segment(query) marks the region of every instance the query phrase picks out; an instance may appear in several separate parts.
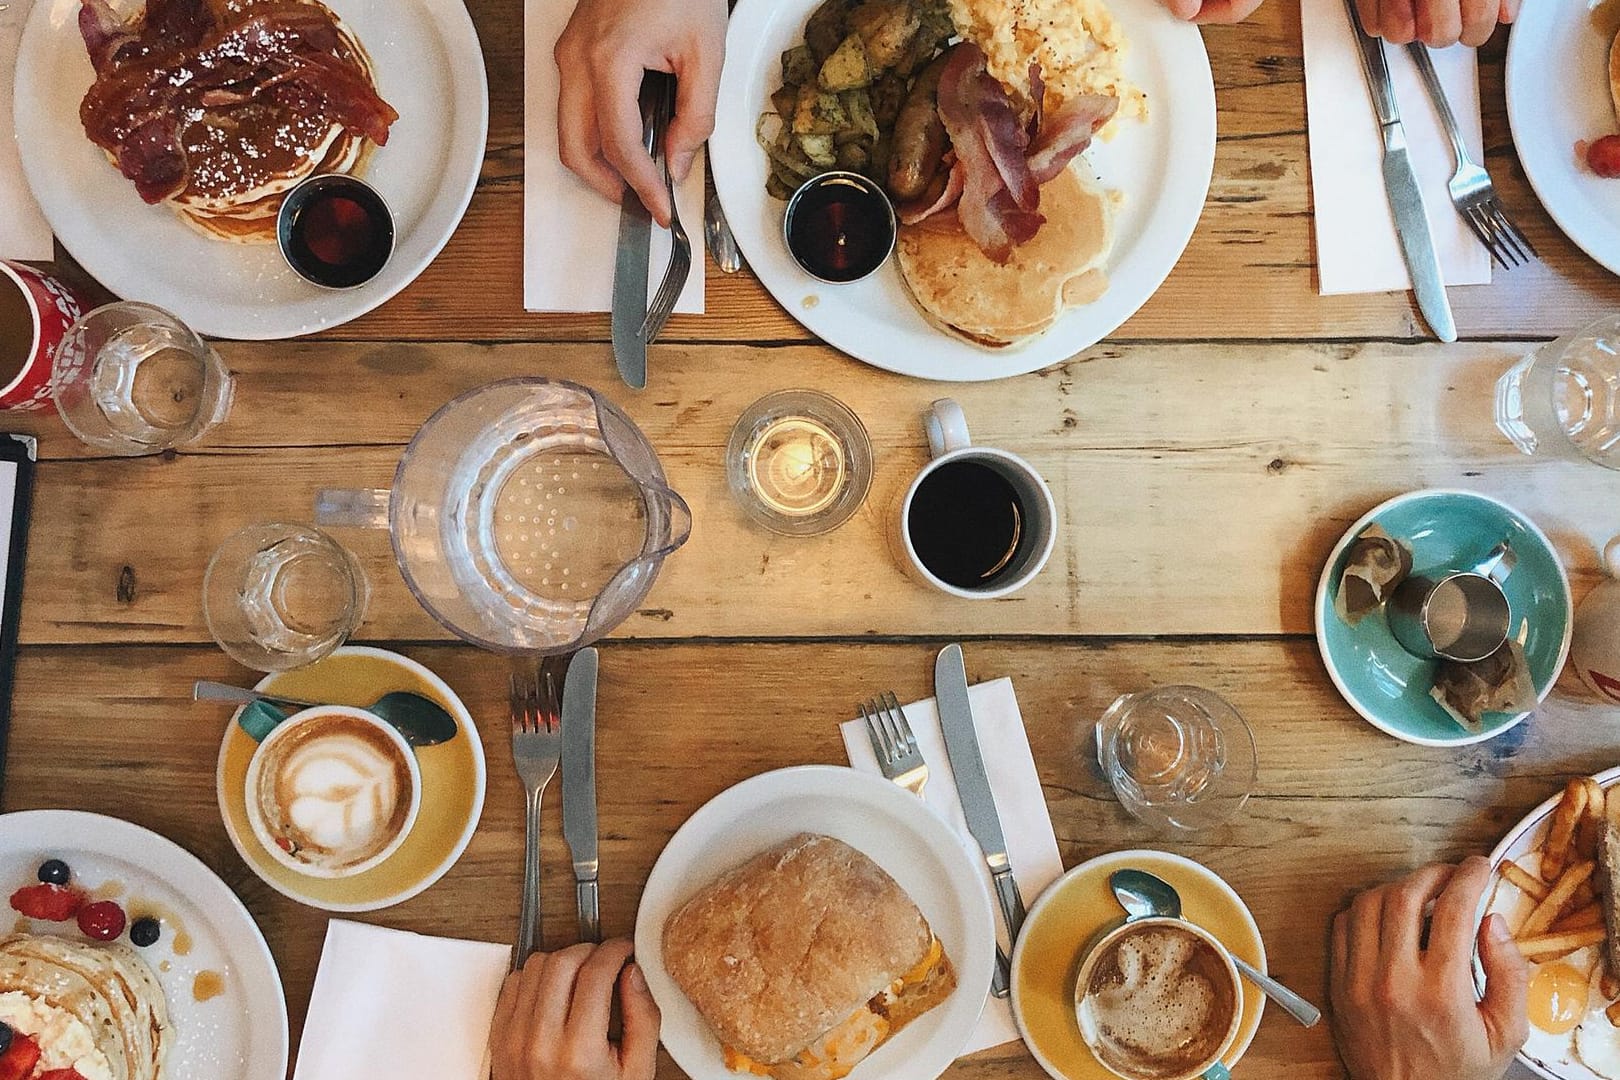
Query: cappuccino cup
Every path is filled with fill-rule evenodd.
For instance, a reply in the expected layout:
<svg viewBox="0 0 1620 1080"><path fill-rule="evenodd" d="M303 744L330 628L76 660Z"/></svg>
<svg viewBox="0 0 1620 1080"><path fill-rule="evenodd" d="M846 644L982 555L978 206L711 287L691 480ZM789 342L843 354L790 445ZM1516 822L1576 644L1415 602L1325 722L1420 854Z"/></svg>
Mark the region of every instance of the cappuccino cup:
<svg viewBox="0 0 1620 1080"><path fill-rule="evenodd" d="M1580 679L1590 690L1610 703L1620 703L1620 560L1620 536L1607 543L1603 553L1603 567L1607 577L1586 596L1576 610L1571 644L1570 659Z"/></svg>
<svg viewBox="0 0 1620 1080"><path fill-rule="evenodd" d="M1124 1080L1230 1080L1221 1059L1237 1034L1242 1016L1242 991L1239 974L1225 948L1209 932L1178 918L1147 918L1130 921L1102 935L1090 948L1080 966L1075 992L1075 1007L1081 1037L1101 1065Z"/></svg>
<svg viewBox="0 0 1620 1080"><path fill-rule="evenodd" d="M347 878L375 867L397 851L415 824L420 809L421 779L417 758L401 734L391 725L367 711L341 706L317 706L295 714L272 730L256 749L245 775L246 812L254 835L277 862L303 875L321 878Z"/></svg>

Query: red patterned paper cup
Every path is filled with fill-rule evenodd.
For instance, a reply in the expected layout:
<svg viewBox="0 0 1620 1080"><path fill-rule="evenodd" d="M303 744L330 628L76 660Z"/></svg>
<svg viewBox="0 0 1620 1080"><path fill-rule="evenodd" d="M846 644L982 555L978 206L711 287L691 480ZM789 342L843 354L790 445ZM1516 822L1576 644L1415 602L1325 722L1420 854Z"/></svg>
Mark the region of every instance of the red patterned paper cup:
<svg viewBox="0 0 1620 1080"><path fill-rule="evenodd" d="M0 389L0 410L46 410L52 408L50 388L54 355L69 327L92 306L80 291L52 276L23 264L0 261L0 290L20 290L32 324L24 324L24 333L32 335L20 369Z"/></svg>

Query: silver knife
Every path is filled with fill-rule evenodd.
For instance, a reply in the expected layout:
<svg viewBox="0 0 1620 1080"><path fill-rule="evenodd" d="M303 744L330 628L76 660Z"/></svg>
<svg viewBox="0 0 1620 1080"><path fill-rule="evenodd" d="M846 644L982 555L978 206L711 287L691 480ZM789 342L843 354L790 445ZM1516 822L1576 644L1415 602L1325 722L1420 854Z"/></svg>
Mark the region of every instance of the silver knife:
<svg viewBox="0 0 1620 1080"><path fill-rule="evenodd" d="M1445 290L1418 182L1412 166L1382 39L1369 35L1360 20L1354 0L1344 0L1356 36L1383 141L1382 172L1396 227L1397 237L1412 280L1418 306L1426 322L1441 341L1456 342L1457 332Z"/></svg>
<svg viewBox="0 0 1620 1080"><path fill-rule="evenodd" d="M1026 914L1011 869L999 817L986 773L972 715L961 646L952 643L940 652L936 660L935 681L936 700L942 731L958 793L969 829L985 856L1008 932L1009 949L1015 944ZM1005 956L999 952L993 991L997 997L1007 996L1011 985Z"/></svg>
<svg viewBox="0 0 1620 1080"><path fill-rule="evenodd" d="M641 332L648 311L648 283L652 218L633 188L626 186L622 197L616 254L611 323L613 351L619 372L626 383L637 390L645 388L647 377L647 343ZM640 95L644 147L652 154L656 122L656 81L645 77Z"/></svg>
<svg viewBox="0 0 1620 1080"><path fill-rule="evenodd" d="M597 649L585 648L573 656L566 671L562 704L562 743L561 758L564 836L572 854L581 941L596 943L601 941L598 899L598 828L595 777L595 721L598 667Z"/></svg>

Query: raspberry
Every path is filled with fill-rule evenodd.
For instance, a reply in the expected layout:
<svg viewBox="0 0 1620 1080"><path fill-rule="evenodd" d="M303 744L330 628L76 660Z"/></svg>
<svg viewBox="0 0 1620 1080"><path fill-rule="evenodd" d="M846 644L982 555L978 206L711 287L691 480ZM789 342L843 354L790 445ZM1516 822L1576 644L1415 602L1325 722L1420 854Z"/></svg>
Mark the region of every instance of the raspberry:
<svg viewBox="0 0 1620 1080"><path fill-rule="evenodd" d="M86 936L98 941L111 941L117 938L124 930L126 923L125 913L115 901L104 900L89 904L79 911L77 919L79 928Z"/></svg>
<svg viewBox="0 0 1620 1080"><path fill-rule="evenodd" d="M0 1056L0 1080L26 1080L32 1075L41 1055L41 1051L33 1036L17 1035L5 1053Z"/></svg>
<svg viewBox="0 0 1620 1080"><path fill-rule="evenodd" d="M1606 135L1587 145L1584 155L1589 168L1599 177L1610 178L1620 176L1620 135Z"/></svg>
<svg viewBox="0 0 1620 1080"><path fill-rule="evenodd" d="M73 918L83 905L84 901L83 895L76 890L57 885L42 883L25 887L12 894L10 902L12 908L28 918L54 922L62 922Z"/></svg>

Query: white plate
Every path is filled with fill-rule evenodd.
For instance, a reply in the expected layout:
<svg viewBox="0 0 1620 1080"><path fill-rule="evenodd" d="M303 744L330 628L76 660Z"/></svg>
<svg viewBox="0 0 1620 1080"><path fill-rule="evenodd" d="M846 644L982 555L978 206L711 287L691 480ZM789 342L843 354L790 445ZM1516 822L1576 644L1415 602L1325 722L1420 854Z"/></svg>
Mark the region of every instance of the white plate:
<svg viewBox="0 0 1620 1080"><path fill-rule="evenodd" d="M69 864L77 884L91 890L111 882L121 883L120 904L147 902L173 916L157 945L136 950L159 976L177 1037L167 1060L164 1080L285 1080L288 1056L288 1022L282 987L275 962L255 922L232 891L197 858L162 836L122 820L78 811L40 810L0 815L0 895L36 882L37 868L47 858L60 858ZM225 993L201 1003L193 999L193 981L201 971L223 975ZM35 921L32 931L83 940L73 923L53 924ZM192 938L192 948L182 956L175 951L176 925Z"/></svg>
<svg viewBox="0 0 1620 1080"><path fill-rule="evenodd" d="M362 175L381 192L396 218L396 251L381 275L351 291L321 290L290 271L273 244L244 246L214 240L195 232L165 206L148 206L84 133L77 109L94 76L76 21L81 0L37 0L23 34L17 62L14 109L19 152L33 193L56 234L81 265L117 295L167 308L200 333L227 338L276 339L311 333L347 322L383 303L411 283L442 249L463 216L482 166L488 111L484 63L472 23L461 0L329 0L329 6L349 24L372 58L380 93L400 114L386 146L377 148Z"/></svg>
<svg viewBox="0 0 1620 1080"><path fill-rule="evenodd" d="M1482 920L1492 911L1503 911L1512 927L1518 899L1517 890L1500 879L1495 870L1505 860L1517 861L1543 844L1552 813L1564 794L1561 789L1528 814L1507 834L1490 855L1493 883L1481 901L1477 919ZM1577 1061L1564 1061L1539 1046L1533 1032L1531 1041L1517 1055L1518 1059L1539 1076L1552 1080L1605 1080ZM1620 780L1620 766L1596 773L1594 778L1607 790ZM1483 990L1484 978L1476 956L1474 967L1477 989ZM1535 873L1536 865L1526 867Z"/></svg>
<svg viewBox="0 0 1620 1080"><path fill-rule="evenodd" d="M922 911L957 969L958 986L946 1001L905 1028L852 1071L849 1080L934 1080L959 1056L986 1003L994 961L995 935L990 896L975 862L955 833L919 799L891 782L843 767L807 766L768 772L730 788L699 809L674 835L649 875L637 917L635 952L663 1015L662 1043L691 1080L737 1080L723 1063L720 1044L663 966L662 933L666 921L700 888L763 850L802 831L832 836L863 852L895 879Z"/></svg>
<svg viewBox="0 0 1620 1080"><path fill-rule="evenodd" d="M1510 35L1505 72L1506 100L1514 146L1538 198L1564 233L1588 254L1612 272L1620 273L1620 180L1600 178L1585 168L1574 153L1574 143L1619 131L1610 92L1607 66L1610 43L1592 26L1587 2L1538 2L1523 5Z"/></svg>
<svg viewBox="0 0 1620 1080"><path fill-rule="evenodd" d="M1098 140L1072 167L1092 170L1104 186L1122 192L1125 201L1116 214L1116 245L1108 267L1110 288L1098 302L1069 311L1044 335L1020 347L990 351L938 330L926 321L908 294L894 259L865 281L841 286L818 283L792 261L782 237L783 203L765 194L768 159L755 140L756 123L780 81L780 53L802 41L803 26L821 0L739 0L731 19L715 129L709 145L716 190L740 246L754 272L787 313L830 345L879 368L923 378L954 381L990 380L1032 372L1065 360L1105 337L1139 309L1156 290L1181 256L1202 211L1214 160L1216 120L1212 74L1198 28L1173 18L1156 0L1107 0L1130 45L1124 66L1127 77L1147 93L1147 122L1121 119L1113 140Z"/></svg>

